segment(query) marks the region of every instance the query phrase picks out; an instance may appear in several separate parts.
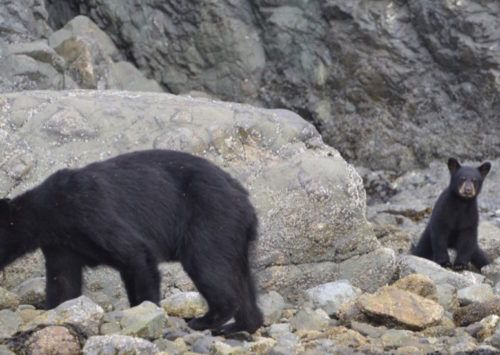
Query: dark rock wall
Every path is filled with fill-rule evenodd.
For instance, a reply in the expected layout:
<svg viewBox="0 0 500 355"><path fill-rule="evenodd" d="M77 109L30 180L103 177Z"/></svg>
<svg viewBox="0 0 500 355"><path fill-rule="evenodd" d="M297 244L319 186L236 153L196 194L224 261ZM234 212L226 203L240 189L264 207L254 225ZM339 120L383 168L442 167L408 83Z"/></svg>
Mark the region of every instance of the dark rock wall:
<svg viewBox="0 0 500 355"><path fill-rule="evenodd" d="M216 1L184 0L76 0L70 1L46 0L49 22L56 29L77 14L87 15L109 34L127 58L173 93L204 91L226 100L244 102L270 107L285 107L295 111L316 124L326 141L341 151L347 159L372 169L388 169L400 171L424 165L436 158L444 158L450 155L476 160L500 156L500 2L496 0L415 0L411 1L373 0L220 0Z"/></svg>

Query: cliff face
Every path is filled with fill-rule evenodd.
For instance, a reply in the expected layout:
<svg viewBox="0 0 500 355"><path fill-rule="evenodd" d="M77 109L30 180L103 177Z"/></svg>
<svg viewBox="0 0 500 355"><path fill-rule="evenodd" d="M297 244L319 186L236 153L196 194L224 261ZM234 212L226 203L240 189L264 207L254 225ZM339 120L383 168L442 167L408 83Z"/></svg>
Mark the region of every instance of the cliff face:
<svg viewBox="0 0 500 355"><path fill-rule="evenodd" d="M331 0L291 1L257 0L183 1L145 0L138 7L133 0L58 1L47 0L48 22L56 29L78 14L87 15L112 37L122 53L145 73L173 93L183 93L191 90L204 91L222 99L294 110L317 126L326 142L337 148L349 160L373 169L388 169L403 171L450 155L477 160L500 155L500 3L495 0L425 0L409 1Z"/></svg>

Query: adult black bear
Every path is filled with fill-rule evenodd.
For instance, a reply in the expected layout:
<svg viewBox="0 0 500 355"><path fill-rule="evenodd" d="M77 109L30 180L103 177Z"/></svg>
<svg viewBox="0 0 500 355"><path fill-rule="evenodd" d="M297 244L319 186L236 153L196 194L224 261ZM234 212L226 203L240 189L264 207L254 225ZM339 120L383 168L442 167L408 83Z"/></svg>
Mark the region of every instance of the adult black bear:
<svg viewBox="0 0 500 355"><path fill-rule="evenodd" d="M477 197L481 190L482 184L491 167L490 163L486 162L476 168L462 165L455 158L450 158L447 163L451 176L449 185L440 195L434 207L430 220L417 245L412 251L414 255L427 258L445 267L451 267L456 270L462 270L467 268L470 261L479 270L489 263L487 257L478 245L478 229L479 217L477 203ZM448 248L453 248L458 253L452 267L448 253Z"/></svg>
<svg viewBox="0 0 500 355"><path fill-rule="evenodd" d="M257 305L254 283L249 265L249 244L256 239L257 217L246 190L227 173L206 160L186 153L164 150L149 150L125 154L78 169L64 169L53 174L40 185L12 199L0 199L0 269L31 250L41 248L45 257L47 278L47 307L52 308L64 301L81 295L82 267L103 264L116 268L120 273L132 307L146 300L158 303L160 299L160 276L157 265L161 261L179 261L209 305L209 311L202 317L193 319L188 323L192 329L212 329L217 333L230 333L244 330L252 333L262 325L263 317ZM234 315L235 322L224 325Z"/></svg>

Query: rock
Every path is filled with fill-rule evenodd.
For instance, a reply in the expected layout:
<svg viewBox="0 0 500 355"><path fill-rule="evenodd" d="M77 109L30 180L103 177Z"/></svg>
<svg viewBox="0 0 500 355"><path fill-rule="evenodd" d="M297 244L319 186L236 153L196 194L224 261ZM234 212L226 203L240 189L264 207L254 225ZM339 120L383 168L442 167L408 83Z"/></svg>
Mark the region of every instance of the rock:
<svg viewBox="0 0 500 355"><path fill-rule="evenodd" d="M77 355L81 354L81 347L79 338L67 328L62 326L48 326L33 333L26 342L25 347L28 354L35 355L57 354L58 355Z"/></svg>
<svg viewBox="0 0 500 355"><path fill-rule="evenodd" d="M469 333L469 334L477 339L481 342L493 335L493 334L500 324L500 317L497 315L491 315L484 318L480 321L476 323L471 324L464 329Z"/></svg>
<svg viewBox="0 0 500 355"><path fill-rule="evenodd" d="M12 311L7 309L3 309L5 310L0 310L0 338L6 338L10 337L16 333L19 329L22 320L19 315Z"/></svg>
<svg viewBox="0 0 500 355"><path fill-rule="evenodd" d="M438 301L437 288L433 281L427 276L419 274L411 274L391 284L391 285L400 289L415 293L416 294L434 301Z"/></svg>
<svg viewBox="0 0 500 355"><path fill-rule="evenodd" d="M20 303L32 305L36 307L40 308L44 307L45 303L45 278L43 277L34 278L28 279L17 286L12 290L19 296Z"/></svg>
<svg viewBox="0 0 500 355"><path fill-rule="evenodd" d="M145 301L139 305L126 310L122 311L122 317L120 321L120 324L122 328L122 334L149 339L153 339L160 338L162 335L166 320L163 310L150 301Z"/></svg>
<svg viewBox="0 0 500 355"><path fill-rule="evenodd" d="M442 268L437 264L429 260L411 255L405 255L398 258L399 269L401 278L414 273L422 274L427 276L434 281L435 285L444 284L449 284L459 289L483 282L485 278L481 275L469 272L458 273Z"/></svg>
<svg viewBox="0 0 500 355"><path fill-rule="evenodd" d="M0 355L16 355L15 353L11 351L8 347L4 345L0 345Z"/></svg>
<svg viewBox="0 0 500 355"><path fill-rule="evenodd" d="M208 306L206 302L202 296L197 292L179 292L167 297L165 300L161 301L161 305L168 315L177 317L186 318L192 318L199 317L205 314L208 310Z"/></svg>
<svg viewBox="0 0 500 355"><path fill-rule="evenodd" d="M387 330L387 328L383 326L376 327L367 323L355 321L351 321L351 328L361 334L367 337L372 338L378 338L382 336Z"/></svg>
<svg viewBox="0 0 500 355"><path fill-rule="evenodd" d="M270 325L280 320L282 312L285 307L285 301L279 293L275 291L271 291L267 293L259 295L258 301L258 305L264 316L264 325Z"/></svg>
<svg viewBox="0 0 500 355"><path fill-rule="evenodd" d="M244 348L240 346L236 346L234 347L227 344L221 341L215 341L211 348L211 349L210 353L216 355L242 355L247 353Z"/></svg>
<svg viewBox="0 0 500 355"><path fill-rule="evenodd" d="M457 290L455 287L445 283L446 284L440 284L436 286L438 302L446 311L454 312L459 306L459 302L457 296Z"/></svg>
<svg viewBox="0 0 500 355"><path fill-rule="evenodd" d="M38 310L34 307L30 305L20 305L16 312L17 312L21 319L22 319L22 323L25 324L31 322L31 321L45 312L44 310Z"/></svg>
<svg viewBox="0 0 500 355"><path fill-rule="evenodd" d="M259 337L250 342L246 342L244 346L246 351L252 354L267 354L269 350L275 346L277 342L275 339L262 337Z"/></svg>
<svg viewBox="0 0 500 355"><path fill-rule="evenodd" d="M500 326L497 326L496 330L495 331L490 340L491 345L492 345L498 349L500 349Z"/></svg>
<svg viewBox="0 0 500 355"><path fill-rule="evenodd" d="M457 295L460 306L465 306L475 302L485 302L493 298L494 296L493 290L491 286L487 284L477 284L458 290Z"/></svg>
<svg viewBox="0 0 500 355"><path fill-rule="evenodd" d="M388 287L383 287L374 294L365 294L360 296L357 301L361 309L366 315L386 324L395 324L410 329L419 330L433 325L439 322L443 316L444 312L443 308L435 302L404 290L390 286Z"/></svg>
<svg viewBox="0 0 500 355"><path fill-rule="evenodd" d="M291 334L291 328L289 323L274 323L269 326L269 328L267 332L270 337L274 339L276 339L280 336L284 335L285 334Z"/></svg>
<svg viewBox="0 0 500 355"><path fill-rule="evenodd" d="M4 309L8 308L12 309L16 309L20 302L19 303L19 298L16 294L5 289L0 287L0 309Z"/></svg>
<svg viewBox="0 0 500 355"><path fill-rule="evenodd" d="M331 316L336 314L341 305L347 301L354 299L361 294L360 290L354 287L346 280L339 280L339 281L323 284L306 290L305 292L309 300L315 308L321 308Z"/></svg>
<svg viewBox="0 0 500 355"><path fill-rule="evenodd" d="M31 329L38 325L48 324L59 325L70 324L75 326L88 336L98 334L100 325L104 314L102 308L93 302L86 296L80 296L80 297L64 302L55 308L44 313L34 319L23 328L24 330Z"/></svg>
<svg viewBox="0 0 500 355"><path fill-rule="evenodd" d="M366 322L368 321L367 316L363 313L362 309L356 299L355 300L349 301L340 306L339 310L338 310L336 315L342 324L346 325L350 325L352 321Z"/></svg>
<svg viewBox="0 0 500 355"><path fill-rule="evenodd" d="M219 339L215 337L211 336L205 336L199 335L192 343L191 350L196 353L209 353L213 347L213 346Z"/></svg>
<svg viewBox="0 0 500 355"><path fill-rule="evenodd" d="M115 354L129 354L154 355L158 353L158 349L154 344L144 339L122 335L107 335L103 336L92 336L87 340L83 349L83 354L86 355Z"/></svg>
<svg viewBox="0 0 500 355"><path fill-rule="evenodd" d="M5 140L0 140L0 149L9 153L15 149L33 154L33 164L30 173L17 180L5 176L0 170L0 193L14 196L39 182L55 170L65 167L74 167L132 150L156 148L173 148L193 152L214 162L238 178L249 191L260 217L260 238L255 251L254 265L261 288L278 291L283 296L291 299L301 293L296 284L306 288L343 277L356 286L365 283L372 289L392 278L394 253L380 247L365 217L365 195L361 179L352 166L348 165L334 149L325 145L314 127L295 114L282 110L266 110L245 105L161 94L87 90L83 91L40 92L34 91L1 95L8 105L2 106L0 132L5 131ZM101 268L84 276L102 280L104 292L113 300L125 297L117 274ZM24 268L15 275L22 279L34 272L40 273L43 268L42 264L28 264L20 259L8 272L23 263ZM162 290L170 288L179 280L185 281L186 277L163 278ZM379 275L366 275L364 266L376 270ZM10 122L23 122L15 130L10 126ZM170 267L161 265L162 275ZM355 256L357 261L348 262Z"/></svg>
<svg viewBox="0 0 500 355"><path fill-rule="evenodd" d="M493 315L500 315L500 297L497 296L494 298L484 302L476 302L460 308L454 312L453 317L455 323L459 326L466 326L475 322L479 321L488 316Z"/></svg>
<svg viewBox="0 0 500 355"><path fill-rule="evenodd" d="M407 330L395 329L390 329L381 336L381 340L383 345L385 349L389 348L390 349L400 348L400 347L417 345L419 343L418 338L413 332Z"/></svg>
<svg viewBox="0 0 500 355"><path fill-rule="evenodd" d="M339 266L339 278L350 280L353 286L357 287L366 292L372 292L376 290L380 287L387 284L393 279L397 268L396 257L394 252L392 249L384 248L380 248L372 252L358 257L354 257L346 261L342 262Z"/></svg>
<svg viewBox="0 0 500 355"><path fill-rule="evenodd" d="M307 308L301 310L290 320L290 324L294 330L322 330L326 328L330 323L330 319L327 313L321 309L312 310Z"/></svg>

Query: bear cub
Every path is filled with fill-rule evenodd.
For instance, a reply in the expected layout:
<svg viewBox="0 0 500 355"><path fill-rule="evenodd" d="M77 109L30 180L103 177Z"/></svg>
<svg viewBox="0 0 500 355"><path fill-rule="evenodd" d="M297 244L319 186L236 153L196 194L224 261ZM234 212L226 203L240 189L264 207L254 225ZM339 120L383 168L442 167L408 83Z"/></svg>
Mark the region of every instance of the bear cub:
<svg viewBox="0 0 500 355"><path fill-rule="evenodd" d="M157 264L162 261L179 261L209 305L209 310L204 316L189 320L189 326L196 330L211 329L218 334L226 334L242 331L254 332L263 324L263 316L256 303L256 291L249 263L249 249L257 237L257 217L246 190L226 172L204 159L185 153L166 150L151 150L128 153L77 169L63 169L50 176L38 186L12 199L0 199L0 269L28 252L41 248L45 258L47 307L52 308L67 300L81 295L83 267L92 267L103 264L119 270L131 307L148 300L158 304L160 300L160 275ZM233 316L234 322L226 324Z"/></svg>
<svg viewBox="0 0 500 355"><path fill-rule="evenodd" d="M444 267L450 267L457 271L467 269L470 261L478 270L490 263L478 244L478 231L479 217L477 201L477 197L480 192L484 180L491 168L491 164L487 161L478 167L462 166L455 158L449 158L448 163L448 168L451 176L449 185L440 195L434 207L429 221L418 243L412 250L412 254L432 260ZM448 248L455 249L457 254L453 265L451 265L448 253Z"/></svg>

